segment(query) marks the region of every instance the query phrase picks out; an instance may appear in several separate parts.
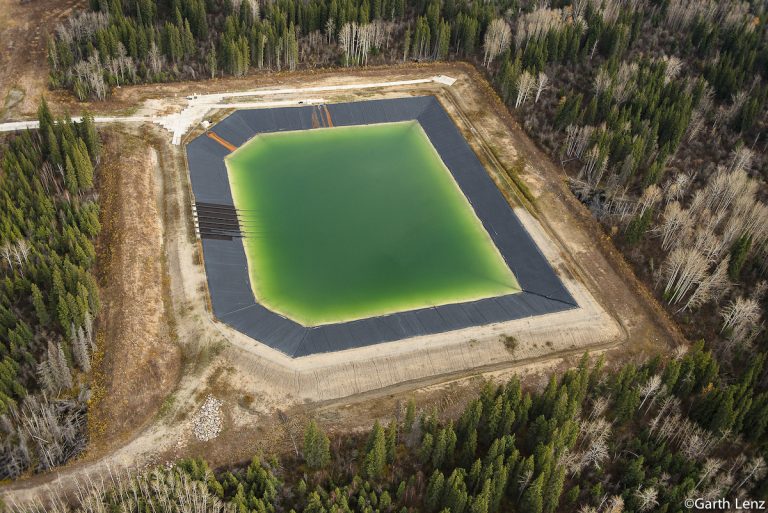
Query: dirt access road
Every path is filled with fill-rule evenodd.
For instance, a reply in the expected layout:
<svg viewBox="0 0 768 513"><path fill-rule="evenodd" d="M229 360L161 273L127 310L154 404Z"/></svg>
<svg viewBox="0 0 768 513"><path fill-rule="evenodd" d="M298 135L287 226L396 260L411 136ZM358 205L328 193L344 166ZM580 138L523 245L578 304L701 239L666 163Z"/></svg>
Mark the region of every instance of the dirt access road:
<svg viewBox="0 0 768 513"><path fill-rule="evenodd" d="M128 189L132 180L141 180L141 193L126 195L126 189L104 186L103 193L114 194L114 201L103 206L117 221L105 230L105 238L121 232L123 236L105 240L104 249L120 255L119 268L127 271L105 305L104 357L97 380L104 388L93 407L94 442L83 457L58 471L15 482L1 490L7 499L23 502L45 495L49 485L70 491L73 480L101 474L106 465L136 467L155 464L181 457L202 456L219 466L244 461L254 454L270 454L293 450L292 438L298 438L308 417L316 418L330 434L369 428L375 419L385 421L411 396L422 409L436 407L444 416L453 416L476 392L478 379L506 380L511 374L523 375L530 386L544 385L547 374L574 365L582 351L563 350L543 357L510 356L494 366L399 385L338 400L306 404L261 381L253 356L233 345L212 324L206 308L204 276L188 213L190 199L183 153L158 126L108 131L113 155L119 154ZM436 64L389 68L315 73L268 74L242 79L183 84L167 84L121 89L99 115L125 111L127 103L138 102L137 112L177 113L184 105L183 95L265 88L335 85L445 75L459 78L442 100L449 110L460 110L505 169L512 169L521 155L528 163L519 176L535 197L531 212L564 249L580 279L622 326L625 334L608 352L609 362L617 363L667 349L671 345L685 341L637 279L589 213L568 191L562 172L531 142L479 74L470 65ZM209 393L224 401L224 429L219 438L203 443L191 436L192 416ZM429 83L407 89L336 92L329 102L410 94L446 94L441 84ZM112 311L132 303L153 305L151 336L143 336L143 318L130 314L110 324ZM152 229L134 237L128 234L147 220ZM109 286L111 271L105 266L104 285ZM151 367L147 361L166 362Z"/></svg>

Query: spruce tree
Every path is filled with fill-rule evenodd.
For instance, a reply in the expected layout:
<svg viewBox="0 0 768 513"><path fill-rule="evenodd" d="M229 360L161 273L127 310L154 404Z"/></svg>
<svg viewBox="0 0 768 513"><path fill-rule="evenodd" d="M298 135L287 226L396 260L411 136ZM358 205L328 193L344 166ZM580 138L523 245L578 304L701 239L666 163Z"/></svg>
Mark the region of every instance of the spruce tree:
<svg viewBox="0 0 768 513"><path fill-rule="evenodd" d="M46 134L46 143L48 147L48 158L51 164L58 165L63 165L63 161L60 146L53 126L48 126Z"/></svg>
<svg viewBox="0 0 768 513"><path fill-rule="evenodd" d="M412 429L415 418L415 404L412 398L407 403L406 411L403 428L405 432L409 433Z"/></svg>
<svg viewBox="0 0 768 513"><path fill-rule="evenodd" d="M444 484L444 474L438 470L435 470L428 481L426 492L425 502L428 511L432 512L437 511L441 504Z"/></svg>
<svg viewBox="0 0 768 513"><path fill-rule="evenodd" d="M310 468L315 470L323 468L330 462L330 443L329 439L319 428L314 420L311 420L305 432L304 443L304 450L303 452L305 460Z"/></svg>
<svg viewBox="0 0 768 513"><path fill-rule="evenodd" d="M435 441L434 448L432 452L432 463L433 467L437 468L441 467L445 459L447 442L445 429L441 429L438 433Z"/></svg>
<svg viewBox="0 0 768 513"><path fill-rule="evenodd" d="M212 46L206 55L206 65L211 79L215 78L217 70L217 58L215 46Z"/></svg>
<svg viewBox="0 0 768 513"><path fill-rule="evenodd" d="M434 445L434 438L431 433L425 433L423 437L421 445L419 451L419 457L422 463L428 462L431 458Z"/></svg>
<svg viewBox="0 0 768 513"><path fill-rule="evenodd" d="M377 420L375 424L368 443L368 449L364 463L364 470L366 476L373 479L381 477L385 470L387 458L386 443L386 438L384 430Z"/></svg>
<svg viewBox="0 0 768 513"><path fill-rule="evenodd" d="M97 160L101 152L101 144L95 125L94 117L90 112L86 111L83 115L82 120L79 126L82 139L83 139L87 148L87 153L92 159Z"/></svg>
<svg viewBox="0 0 768 513"><path fill-rule="evenodd" d="M49 313L41 291L35 283L31 284L32 299L33 305L38 321L41 326L46 326L50 319Z"/></svg>
<svg viewBox="0 0 768 513"><path fill-rule="evenodd" d="M528 487L523 494L520 505L521 506L521 510L527 513L542 513L543 509L543 496L542 496L544 484L544 474L540 474Z"/></svg>
<svg viewBox="0 0 768 513"><path fill-rule="evenodd" d="M464 477L465 473L464 469L458 468L453 471L445 483L443 494L443 499L442 504L453 513L464 513L468 500L468 495L466 485L464 481Z"/></svg>
<svg viewBox="0 0 768 513"><path fill-rule="evenodd" d="M90 160L86 146L82 138L74 148L74 156L76 161L75 166L77 176L77 180L79 188L84 191L91 189L93 185L93 167Z"/></svg>
<svg viewBox="0 0 768 513"><path fill-rule="evenodd" d="M484 482L482 491L473 499L470 510L471 513L489 513L489 505L490 483L490 478ZM529 513L529 510L522 510Z"/></svg>
<svg viewBox="0 0 768 513"><path fill-rule="evenodd" d="M40 104L37 111L37 115L41 132L44 134L47 134L50 127L52 127L54 120L46 100L44 96L43 96Z"/></svg>
<svg viewBox="0 0 768 513"><path fill-rule="evenodd" d="M729 275L734 281L738 280L743 266L746 260L752 245L752 235L742 235L733 246L731 250L731 257L729 263Z"/></svg>
<svg viewBox="0 0 768 513"><path fill-rule="evenodd" d="M542 493L543 503L543 510L548 513L552 513L557 509L563 489L565 478L565 467L562 465L558 465L552 470Z"/></svg>
<svg viewBox="0 0 768 513"><path fill-rule="evenodd" d="M397 441L397 424L393 419L388 426L386 434L386 441L387 463L393 463L396 457Z"/></svg>
<svg viewBox="0 0 768 513"><path fill-rule="evenodd" d="M67 155L65 162L65 184L67 189L72 195L76 195L78 192L77 171L75 166L70 155Z"/></svg>

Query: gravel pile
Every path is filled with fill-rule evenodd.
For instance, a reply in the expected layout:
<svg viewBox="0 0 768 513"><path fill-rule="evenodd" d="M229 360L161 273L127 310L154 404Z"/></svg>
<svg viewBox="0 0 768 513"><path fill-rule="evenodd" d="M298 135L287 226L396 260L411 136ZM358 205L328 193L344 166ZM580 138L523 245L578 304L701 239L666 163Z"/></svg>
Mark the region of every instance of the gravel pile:
<svg viewBox="0 0 768 513"><path fill-rule="evenodd" d="M193 421L193 430L197 439L201 441L207 441L217 437L221 431L222 427L222 417L221 408L222 402L209 395L205 402L197 413Z"/></svg>

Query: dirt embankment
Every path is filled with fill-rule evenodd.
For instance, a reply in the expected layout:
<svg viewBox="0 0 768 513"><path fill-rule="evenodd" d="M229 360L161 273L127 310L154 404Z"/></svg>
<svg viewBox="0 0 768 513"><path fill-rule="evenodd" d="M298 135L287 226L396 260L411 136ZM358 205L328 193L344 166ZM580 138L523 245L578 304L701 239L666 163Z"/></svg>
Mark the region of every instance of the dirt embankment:
<svg viewBox="0 0 768 513"><path fill-rule="evenodd" d="M165 397L177 382L180 368L180 355L166 310L168 280L165 266L161 204L162 174L155 172L158 165L155 150L139 137L125 132L105 131L106 135L98 185L101 205L102 232L97 246L99 255L98 277L101 288L102 311L99 317L99 351L94 378L94 391L89 424L91 439L90 450L98 451L102 446L114 443L146 423L157 410Z"/></svg>

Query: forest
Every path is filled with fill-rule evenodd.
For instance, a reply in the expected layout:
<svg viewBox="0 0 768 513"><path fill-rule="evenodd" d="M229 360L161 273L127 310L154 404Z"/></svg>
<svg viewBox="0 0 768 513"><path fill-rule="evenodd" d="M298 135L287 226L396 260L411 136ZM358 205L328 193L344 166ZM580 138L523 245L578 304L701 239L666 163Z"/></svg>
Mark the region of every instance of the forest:
<svg viewBox="0 0 768 513"><path fill-rule="evenodd" d="M47 42L51 87L69 89L80 99L106 99L114 87L130 84L223 77L338 66L392 65L417 61L463 60L481 69L524 130L566 171L572 191L589 209L690 340L699 342L688 352L605 371L585 363L535 395L513 382L499 389L489 385L458 421L405 408L390 425L376 425L368 437L342 436L332 454L321 428L310 424L301 462L259 459L240 469L212 470L199 460L139 475L111 490L90 490L98 503L138 508L141 501L162 501L168 511L409 511L477 513L489 511L677 512L689 496L765 498L768 412L768 339L764 327L768 285L768 210L765 203L768 172L768 10L762 1L666 0L492 1L440 0L91 0L89 9L64 20ZM53 119L42 105L40 133L21 133L6 143L3 161L0 248L4 276L0 298L0 410L4 435L0 453L0 478L61 463L81 448L88 364L93 348L92 324L99 307L92 275L93 238L98 232L98 206L92 191L94 169L98 168L98 137L88 116L80 123ZM52 448L26 433L58 425Z"/></svg>
<svg viewBox="0 0 768 513"><path fill-rule="evenodd" d="M70 512L128 511L265 513L282 512L360 512L489 513L498 511L527 513L580 512L651 512L668 513L688 511L683 502L693 496L713 500L721 497L751 499L768 497L768 465L757 449L765 450L768 439L768 393L755 394L754 385L764 370L765 358L757 358L738 382L728 382L712 353L697 344L687 353L608 371L602 359L592 361L585 355L578 367L551 381L540 393L526 392L516 378L500 386L488 382L457 420L443 419L436 410L417 411L412 400L396 410L388 423L376 423L367 434L344 434L332 442L314 420L307 424L299 457L257 457L242 467L214 470L201 460L187 460L131 475L117 469L106 472L103 480L81 481L74 506L60 497L45 511ZM17 511L43 511L32 506Z"/></svg>
<svg viewBox="0 0 768 513"><path fill-rule="evenodd" d="M40 130L19 132L1 145L2 169L0 176L0 265L0 423L0 479L13 478L29 470L42 471L60 465L83 450L87 441L86 424L88 389L87 377L95 349L94 321L99 311L98 287L92 270L96 257L93 241L100 231L99 207L94 188L94 177L99 160L100 140L91 116L85 115L78 124L67 118L54 119L44 100L39 109Z"/></svg>

